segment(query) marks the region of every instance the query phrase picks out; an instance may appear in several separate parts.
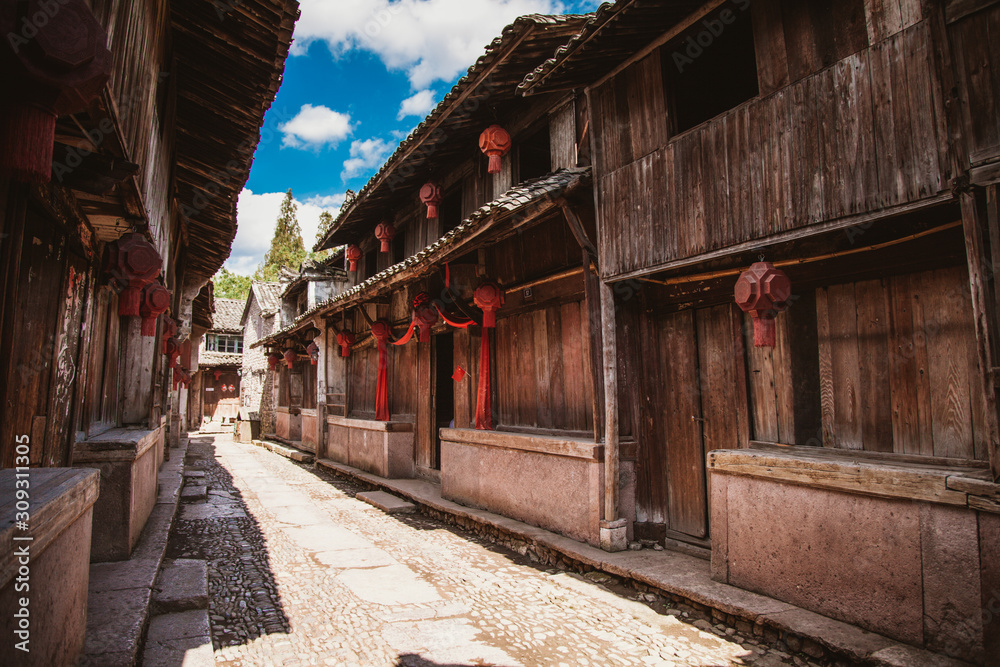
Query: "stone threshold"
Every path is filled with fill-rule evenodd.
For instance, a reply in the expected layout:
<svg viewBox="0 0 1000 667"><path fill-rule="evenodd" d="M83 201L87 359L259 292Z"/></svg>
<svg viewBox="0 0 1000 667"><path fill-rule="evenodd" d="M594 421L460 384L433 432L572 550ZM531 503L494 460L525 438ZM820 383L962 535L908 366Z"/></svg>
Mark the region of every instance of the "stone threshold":
<svg viewBox="0 0 1000 667"><path fill-rule="evenodd" d="M632 551L610 553L552 532L490 512L460 505L442 498L439 485L423 479L388 479L327 459L317 459L316 465L342 476L348 477L405 498L421 507L468 522L485 526L555 553L566 559L668 594L709 610L713 617L728 615L753 625L753 634L760 636L795 637L809 654L810 644L835 656L848 658L856 663L884 667L900 667L919 664L936 667L958 667L966 664L766 596L711 580L709 563L701 558L675 551Z"/></svg>
<svg viewBox="0 0 1000 667"><path fill-rule="evenodd" d="M282 442L277 442L270 440L264 440L256 439L251 441L252 444L294 461L304 463L313 463L315 456L312 452L289 445Z"/></svg>
<svg viewBox="0 0 1000 667"><path fill-rule="evenodd" d="M180 446L168 449L169 457L161 466L158 475L158 498L129 560L91 564L87 605L87 627L85 646L77 666L122 667L135 665L141 653L142 638L148 622L156 578L165 555L168 536L177 511L188 439L185 435L180 441Z"/></svg>

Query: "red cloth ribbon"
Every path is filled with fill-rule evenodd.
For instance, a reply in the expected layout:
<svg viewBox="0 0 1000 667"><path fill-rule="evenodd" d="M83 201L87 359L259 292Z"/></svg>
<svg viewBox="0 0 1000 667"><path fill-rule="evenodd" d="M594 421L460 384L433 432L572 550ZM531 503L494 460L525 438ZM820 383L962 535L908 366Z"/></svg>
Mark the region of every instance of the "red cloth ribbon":
<svg viewBox="0 0 1000 667"><path fill-rule="evenodd" d="M476 323L472 319L462 322L451 318L446 312L441 309L439 305L435 302L434 305L442 319L444 321L451 326L457 328L467 328Z"/></svg>
<svg viewBox="0 0 1000 667"><path fill-rule="evenodd" d="M390 325L380 319L371 325L371 333L377 340L379 355L376 394L376 420L390 422L390 414L388 400L387 385L388 348L386 343L390 338L391 332Z"/></svg>
<svg viewBox="0 0 1000 667"><path fill-rule="evenodd" d="M491 383L489 333L491 328L484 326L482 330L478 389L477 394L477 407L475 428L479 430L493 430L491 406Z"/></svg>

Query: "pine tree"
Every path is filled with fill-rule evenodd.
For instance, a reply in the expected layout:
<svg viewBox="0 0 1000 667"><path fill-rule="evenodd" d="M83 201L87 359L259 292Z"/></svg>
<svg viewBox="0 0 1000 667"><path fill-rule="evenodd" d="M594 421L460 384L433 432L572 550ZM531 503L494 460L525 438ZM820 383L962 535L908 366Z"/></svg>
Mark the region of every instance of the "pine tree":
<svg viewBox="0 0 1000 667"><path fill-rule="evenodd" d="M326 236L333 224L334 220L333 216L327 211L323 211L319 217L319 225L316 237L316 244L320 243Z"/></svg>
<svg viewBox="0 0 1000 667"><path fill-rule="evenodd" d="M214 285L214 295L219 298L236 299L245 300L248 296L251 285L252 277L232 272L224 267L211 279Z"/></svg>
<svg viewBox="0 0 1000 667"><path fill-rule="evenodd" d="M270 248L265 256L262 264L258 266L253 279L264 281L277 281L283 266L296 270L307 255L302 238L300 225L297 220L297 207L293 199L292 189L288 189L281 206Z"/></svg>

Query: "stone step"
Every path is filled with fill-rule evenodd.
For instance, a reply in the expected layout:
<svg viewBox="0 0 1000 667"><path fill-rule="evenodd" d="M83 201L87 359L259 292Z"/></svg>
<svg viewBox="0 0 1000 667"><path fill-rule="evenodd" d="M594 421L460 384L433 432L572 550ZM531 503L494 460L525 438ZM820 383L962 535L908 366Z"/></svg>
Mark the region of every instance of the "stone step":
<svg viewBox="0 0 1000 667"><path fill-rule="evenodd" d="M189 502L207 499L207 486L202 484L188 484L181 490L181 500Z"/></svg>
<svg viewBox="0 0 1000 667"><path fill-rule="evenodd" d="M302 451L292 447L270 441L262 440L253 440L252 444L261 447L279 455L294 461L308 464L313 462L315 457L312 453Z"/></svg>
<svg viewBox="0 0 1000 667"><path fill-rule="evenodd" d="M165 560L153 591L153 606L156 613L176 612L208 608L207 571L206 561L193 559Z"/></svg>
<svg viewBox="0 0 1000 667"><path fill-rule="evenodd" d="M209 667L215 664L207 610L192 610L158 615L151 618L141 665L145 667Z"/></svg>
<svg viewBox="0 0 1000 667"><path fill-rule="evenodd" d="M372 505L388 513L409 513L415 511L416 505L391 494L382 491L358 492L356 498Z"/></svg>

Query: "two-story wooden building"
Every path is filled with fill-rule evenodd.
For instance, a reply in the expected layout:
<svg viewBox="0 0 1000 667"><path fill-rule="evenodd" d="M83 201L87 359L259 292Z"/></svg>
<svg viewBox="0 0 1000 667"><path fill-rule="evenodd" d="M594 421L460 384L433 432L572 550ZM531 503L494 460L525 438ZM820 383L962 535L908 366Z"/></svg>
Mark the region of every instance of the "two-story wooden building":
<svg viewBox="0 0 1000 667"><path fill-rule="evenodd" d="M729 0L691 3L624 0L602 8L582 32L526 78L519 90L527 96L576 93L588 101L601 279L627 298L616 299L616 353L629 378L618 394L621 420L637 440L634 526L638 535L699 545L711 550L713 577L961 659L994 664L1000 655L1000 615L990 612L1000 580L1000 451L996 402L997 306L994 270L1000 239L997 198L1000 169L999 5L993 2ZM786 273L792 285L786 311L777 314L775 346L755 346L753 318L734 304L734 286L743 271L763 259Z"/></svg>

